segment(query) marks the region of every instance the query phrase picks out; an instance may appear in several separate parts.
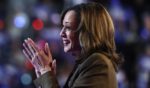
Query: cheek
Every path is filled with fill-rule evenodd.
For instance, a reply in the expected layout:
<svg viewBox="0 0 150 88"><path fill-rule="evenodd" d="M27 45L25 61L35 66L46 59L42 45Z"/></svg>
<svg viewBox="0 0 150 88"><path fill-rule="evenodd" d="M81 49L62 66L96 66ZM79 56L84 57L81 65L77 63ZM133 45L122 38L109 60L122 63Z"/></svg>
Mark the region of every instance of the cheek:
<svg viewBox="0 0 150 88"><path fill-rule="evenodd" d="M75 38L75 33L70 32L66 32L67 38L72 42L74 42Z"/></svg>
<svg viewBox="0 0 150 88"><path fill-rule="evenodd" d="M79 48L80 46L79 41L78 37L79 38L78 34L74 32L66 32L67 37L70 41L70 44L72 48Z"/></svg>
<svg viewBox="0 0 150 88"><path fill-rule="evenodd" d="M75 33L70 33L69 39L70 39L72 43L75 43L77 40L77 35L76 37Z"/></svg>
<svg viewBox="0 0 150 88"><path fill-rule="evenodd" d="M70 37L73 49L74 48L79 48L80 46L78 36L74 34L74 35Z"/></svg>

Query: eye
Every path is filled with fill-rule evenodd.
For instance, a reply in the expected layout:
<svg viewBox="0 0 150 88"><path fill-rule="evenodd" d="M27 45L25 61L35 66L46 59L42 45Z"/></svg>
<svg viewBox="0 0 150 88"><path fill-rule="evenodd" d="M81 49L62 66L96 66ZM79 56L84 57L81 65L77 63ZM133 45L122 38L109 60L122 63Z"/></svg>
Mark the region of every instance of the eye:
<svg viewBox="0 0 150 88"><path fill-rule="evenodd" d="M68 31L71 31L71 28L69 27L64 28Z"/></svg>
<svg viewBox="0 0 150 88"><path fill-rule="evenodd" d="M71 32L72 31L71 27L62 26L61 28L61 32L62 30L66 32L67 30L67 32Z"/></svg>

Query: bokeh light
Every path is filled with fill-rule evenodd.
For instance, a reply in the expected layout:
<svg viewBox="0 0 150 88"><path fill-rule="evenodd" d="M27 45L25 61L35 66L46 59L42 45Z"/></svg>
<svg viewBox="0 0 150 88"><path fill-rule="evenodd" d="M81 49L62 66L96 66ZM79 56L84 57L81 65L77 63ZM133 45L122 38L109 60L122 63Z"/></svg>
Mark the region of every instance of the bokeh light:
<svg viewBox="0 0 150 88"><path fill-rule="evenodd" d="M1 31L4 27L4 21L0 19L0 29Z"/></svg>
<svg viewBox="0 0 150 88"><path fill-rule="evenodd" d="M22 29L28 26L29 22L29 20L26 14L24 13L21 13L17 14L14 18L14 24L16 28Z"/></svg>
<svg viewBox="0 0 150 88"><path fill-rule="evenodd" d="M24 73L21 77L21 81L23 85L27 85L31 84L32 79L30 75L31 74Z"/></svg>
<svg viewBox="0 0 150 88"><path fill-rule="evenodd" d="M40 19L35 19L32 23L33 28L36 30L42 30L44 26L44 24L42 20Z"/></svg>

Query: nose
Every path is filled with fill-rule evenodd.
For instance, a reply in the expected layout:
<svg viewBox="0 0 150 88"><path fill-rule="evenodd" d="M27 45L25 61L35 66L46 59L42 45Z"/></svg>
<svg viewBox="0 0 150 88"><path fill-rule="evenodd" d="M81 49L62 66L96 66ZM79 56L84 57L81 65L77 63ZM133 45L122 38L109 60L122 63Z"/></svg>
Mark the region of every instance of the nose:
<svg viewBox="0 0 150 88"><path fill-rule="evenodd" d="M60 36L63 37L65 37L65 31L63 27L60 32Z"/></svg>

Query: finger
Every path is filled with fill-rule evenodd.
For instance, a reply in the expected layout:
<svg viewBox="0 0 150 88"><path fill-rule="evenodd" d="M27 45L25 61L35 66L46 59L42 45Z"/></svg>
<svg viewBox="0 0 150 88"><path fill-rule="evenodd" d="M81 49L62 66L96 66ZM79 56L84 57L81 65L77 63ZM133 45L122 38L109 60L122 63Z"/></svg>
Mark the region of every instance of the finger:
<svg viewBox="0 0 150 88"><path fill-rule="evenodd" d="M52 63L52 67L55 75L56 73L56 59L54 59Z"/></svg>
<svg viewBox="0 0 150 88"><path fill-rule="evenodd" d="M33 65L36 70L40 71L40 65L37 59L36 60L35 58L34 63Z"/></svg>
<svg viewBox="0 0 150 88"><path fill-rule="evenodd" d="M25 40L25 42L29 50L33 56L34 56L34 55L36 52L32 46L29 40Z"/></svg>
<svg viewBox="0 0 150 88"><path fill-rule="evenodd" d="M44 61L44 60L46 57L44 52L43 51L42 49L41 52L39 54L38 58L37 58L40 64L40 65L44 67L45 66Z"/></svg>
<svg viewBox="0 0 150 88"><path fill-rule="evenodd" d="M28 38L29 41L32 45L33 47L34 45L34 49L38 51L39 51L39 49L35 43L31 38Z"/></svg>
<svg viewBox="0 0 150 88"><path fill-rule="evenodd" d="M27 46L26 43L23 43L23 45L24 49L28 55L29 55L32 59L33 55Z"/></svg>
<svg viewBox="0 0 150 88"><path fill-rule="evenodd" d="M35 60L34 63L31 58L29 56L25 50L23 50L24 55L25 55L30 62L36 70L39 70L39 66L36 62L35 64Z"/></svg>
<svg viewBox="0 0 150 88"><path fill-rule="evenodd" d="M27 53L23 48L23 53L30 62L31 62L31 59L29 54L27 54Z"/></svg>
<svg viewBox="0 0 150 88"><path fill-rule="evenodd" d="M51 53L48 43L45 44L45 49L49 57L53 57L51 55Z"/></svg>
<svg viewBox="0 0 150 88"><path fill-rule="evenodd" d="M40 49L38 48L34 41L30 38L28 38L28 43L30 44L30 48L33 55L38 54L37 56L39 56Z"/></svg>
<svg viewBox="0 0 150 88"><path fill-rule="evenodd" d="M25 50L23 48L23 52L24 54L30 62L34 67L37 71L38 70L40 69L40 63L39 65L38 61L34 55L33 59L31 59L31 58Z"/></svg>
<svg viewBox="0 0 150 88"><path fill-rule="evenodd" d="M34 54L33 58L32 59L32 63L34 64L38 63L37 58L37 54Z"/></svg>
<svg viewBox="0 0 150 88"><path fill-rule="evenodd" d="M47 53L45 54L49 56L47 49L47 47L46 42L44 46L44 52Z"/></svg>
<svg viewBox="0 0 150 88"><path fill-rule="evenodd" d="M33 54L34 54L39 52L39 48L38 50L31 42L30 44L31 50Z"/></svg>
<svg viewBox="0 0 150 88"><path fill-rule="evenodd" d="M43 63L39 55L39 53L37 53L34 55L34 59L33 57L32 62L35 64L39 64L37 65L43 66Z"/></svg>

